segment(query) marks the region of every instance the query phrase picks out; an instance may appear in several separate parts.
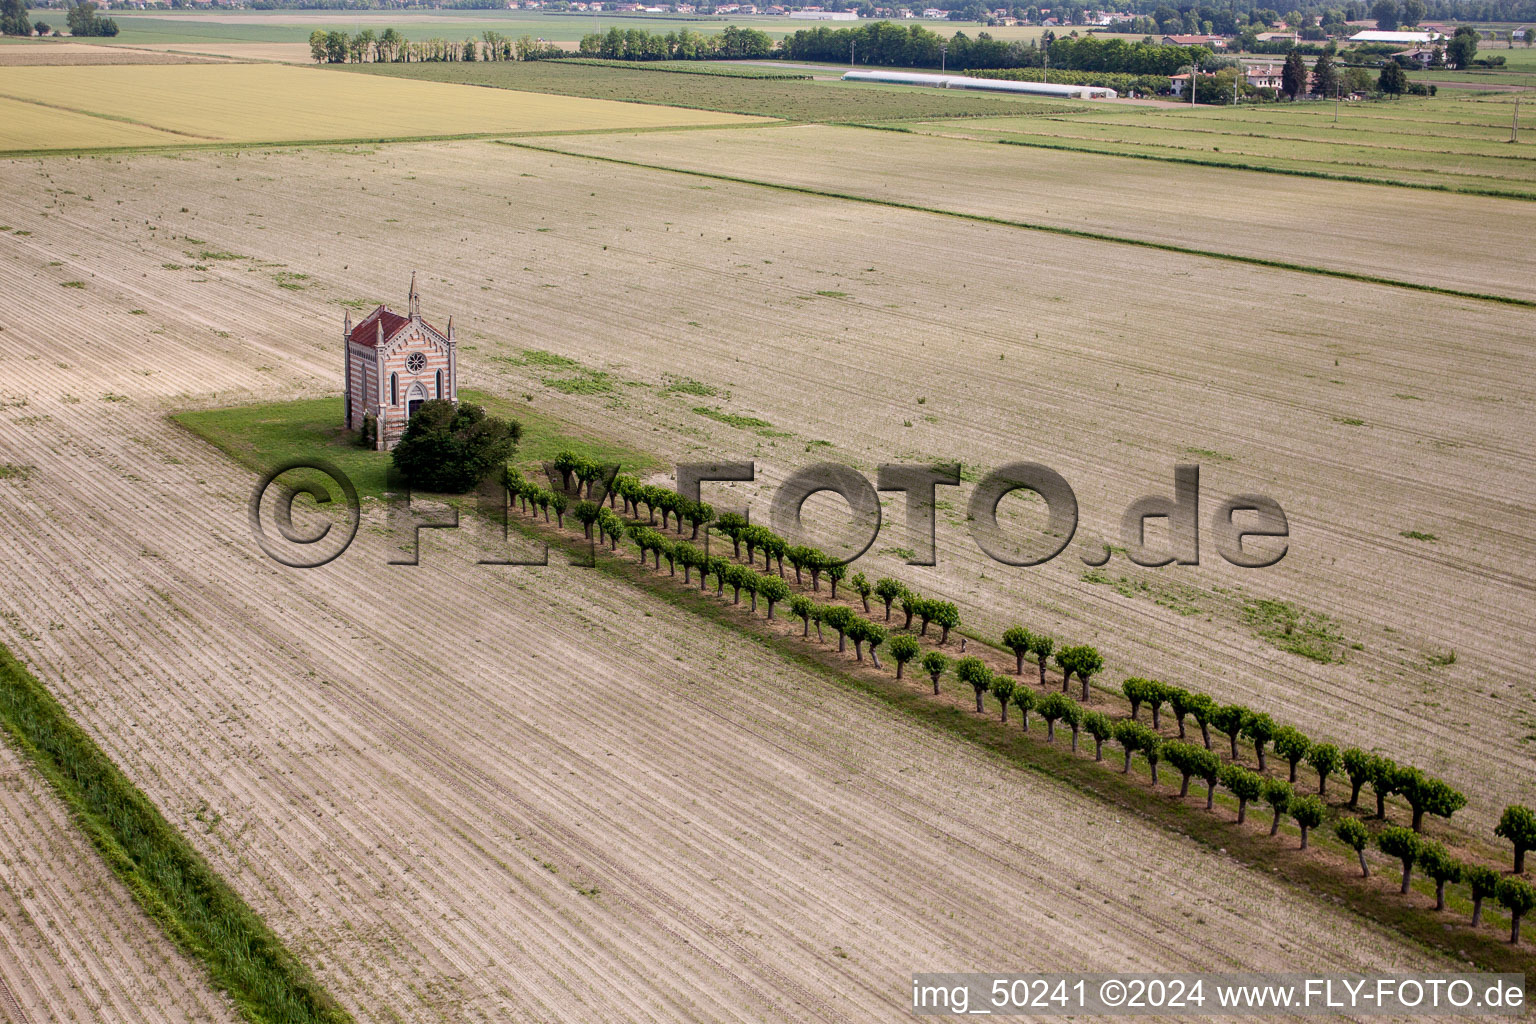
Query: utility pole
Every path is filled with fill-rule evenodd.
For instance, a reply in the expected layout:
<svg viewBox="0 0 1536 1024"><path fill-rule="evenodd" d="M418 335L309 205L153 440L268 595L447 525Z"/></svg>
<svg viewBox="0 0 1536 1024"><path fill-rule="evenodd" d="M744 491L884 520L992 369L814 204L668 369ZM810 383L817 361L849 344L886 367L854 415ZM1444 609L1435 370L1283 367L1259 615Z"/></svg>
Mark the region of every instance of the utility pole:
<svg viewBox="0 0 1536 1024"><path fill-rule="evenodd" d="M850 66L851 68L855 66L855 61L854 57L855 49L855 41L850 40Z"/></svg>
<svg viewBox="0 0 1536 1024"><path fill-rule="evenodd" d="M1049 83L1049 61L1048 44L1042 48L1042 53L1044 60L1044 79L1046 83Z"/></svg>
<svg viewBox="0 0 1536 1024"><path fill-rule="evenodd" d="M1333 122L1337 124L1338 120L1340 96L1342 87L1340 83L1336 83L1335 106Z"/></svg>
<svg viewBox="0 0 1536 1024"><path fill-rule="evenodd" d="M1516 93L1515 104L1513 117L1511 142L1514 143L1518 142L1519 121L1519 114L1520 94Z"/></svg>
<svg viewBox="0 0 1536 1024"><path fill-rule="evenodd" d="M940 43L941 59L941 74L946 72L947 66L947 43Z"/></svg>

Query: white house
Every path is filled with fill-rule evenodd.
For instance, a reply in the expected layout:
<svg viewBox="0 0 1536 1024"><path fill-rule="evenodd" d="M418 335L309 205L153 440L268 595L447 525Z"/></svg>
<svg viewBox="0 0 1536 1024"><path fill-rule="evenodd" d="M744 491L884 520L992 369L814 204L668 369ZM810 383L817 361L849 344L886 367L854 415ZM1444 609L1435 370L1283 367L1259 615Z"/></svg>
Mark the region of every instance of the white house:
<svg viewBox="0 0 1536 1024"><path fill-rule="evenodd" d="M1267 65L1250 65L1244 68L1245 79L1248 85L1254 88L1265 88L1278 89L1282 88L1283 66L1268 63Z"/></svg>
<svg viewBox="0 0 1536 1024"><path fill-rule="evenodd" d="M1349 38L1352 43L1386 43L1406 45L1429 43L1440 37L1439 33L1427 31L1391 31L1367 30L1356 33Z"/></svg>

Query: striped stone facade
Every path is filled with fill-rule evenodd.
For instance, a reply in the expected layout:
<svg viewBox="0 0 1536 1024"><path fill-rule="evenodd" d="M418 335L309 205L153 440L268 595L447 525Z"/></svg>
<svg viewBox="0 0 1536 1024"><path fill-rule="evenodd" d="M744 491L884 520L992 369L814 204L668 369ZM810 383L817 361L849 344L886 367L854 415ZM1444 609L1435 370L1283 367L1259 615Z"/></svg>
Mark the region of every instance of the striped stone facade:
<svg viewBox="0 0 1536 1024"><path fill-rule="evenodd" d="M376 422L375 445L380 450L390 450L404 432L409 416L422 402L439 398L457 402L456 345L451 316L443 333L422 318L413 274L406 313L402 315L382 304L354 326L348 313L344 321L345 416L348 429L362 431L369 416Z"/></svg>

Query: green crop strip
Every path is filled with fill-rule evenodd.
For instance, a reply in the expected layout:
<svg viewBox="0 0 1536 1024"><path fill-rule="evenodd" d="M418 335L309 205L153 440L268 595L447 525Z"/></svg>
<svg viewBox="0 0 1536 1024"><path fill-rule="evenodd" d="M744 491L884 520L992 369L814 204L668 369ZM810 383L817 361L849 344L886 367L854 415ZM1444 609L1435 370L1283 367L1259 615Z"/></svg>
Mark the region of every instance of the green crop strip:
<svg viewBox="0 0 1536 1024"><path fill-rule="evenodd" d="M122 773L46 689L4 646L0 646L0 722L18 747L62 799L102 857L148 915L160 924L177 946L206 966L215 985L229 994L244 1017L255 1024L345 1024L352 1020L269 928Z"/></svg>
<svg viewBox="0 0 1536 1024"><path fill-rule="evenodd" d="M575 153L557 148L501 139L495 143L527 150L648 170L689 176L822 198L834 199L1057 235L1219 260L1247 265L1409 290L1457 298L1491 302L1536 309L1536 301L1491 293L1474 292L1406 281L1374 275L1243 255L1111 234L964 212L823 189L764 181L720 173L686 169L592 154Z"/></svg>

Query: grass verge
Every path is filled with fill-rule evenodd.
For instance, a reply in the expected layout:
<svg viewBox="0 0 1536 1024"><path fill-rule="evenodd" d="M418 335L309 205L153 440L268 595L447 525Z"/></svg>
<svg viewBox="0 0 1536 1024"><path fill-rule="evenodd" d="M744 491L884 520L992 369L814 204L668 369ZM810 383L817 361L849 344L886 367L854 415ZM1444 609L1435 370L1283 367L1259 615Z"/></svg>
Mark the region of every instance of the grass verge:
<svg viewBox="0 0 1536 1024"><path fill-rule="evenodd" d="M343 423L343 399L336 397L263 405L190 411L173 414L170 420L218 448L235 461L259 473L293 459L323 455L349 476L361 497L384 495L388 460L374 450L358 447ZM603 464L619 463L628 471L646 473L657 465L656 460L637 451L585 433L564 422L526 406L482 392L466 389L461 391L462 400L484 406L490 414L520 421L524 431L515 456L518 463L538 464L568 450Z"/></svg>
<svg viewBox="0 0 1536 1024"><path fill-rule="evenodd" d="M122 773L46 689L7 649L0 645L0 722L18 747L63 800L98 851L146 912L163 927L176 945L206 966L215 985L229 994L244 1017L255 1024L343 1024L352 1020L270 929Z"/></svg>

